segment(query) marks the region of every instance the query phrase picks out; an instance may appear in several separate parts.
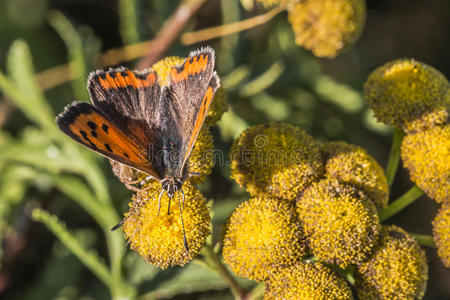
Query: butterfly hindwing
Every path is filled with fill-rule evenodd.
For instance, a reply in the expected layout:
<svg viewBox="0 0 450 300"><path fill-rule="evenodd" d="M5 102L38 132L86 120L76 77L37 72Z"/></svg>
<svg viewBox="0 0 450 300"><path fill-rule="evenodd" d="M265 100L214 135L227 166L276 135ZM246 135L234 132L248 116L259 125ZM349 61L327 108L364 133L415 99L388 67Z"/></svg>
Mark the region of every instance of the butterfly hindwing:
<svg viewBox="0 0 450 300"><path fill-rule="evenodd" d="M79 143L104 156L144 172L158 179L162 178L157 170L148 160L149 155L146 151L146 148L140 142L129 137L112 122L107 119L104 115L91 104L82 102L75 102L66 107L63 113L58 116L56 122L59 128L70 137Z"/></svg>
<svg viewBox="0 0 450 300"><path fill-rule="evenodd" d="M214 70L215 54L212 48L208 47L197 51L191 52L188 57L182 64L171 69L168 78L168 86L163 88L162 98L167 100L167 114L177 128L179 128L183 146L180 150L180 170L181 172L187 160L202 126L213 97L217 89L220 85L220 81Z"/></svg>

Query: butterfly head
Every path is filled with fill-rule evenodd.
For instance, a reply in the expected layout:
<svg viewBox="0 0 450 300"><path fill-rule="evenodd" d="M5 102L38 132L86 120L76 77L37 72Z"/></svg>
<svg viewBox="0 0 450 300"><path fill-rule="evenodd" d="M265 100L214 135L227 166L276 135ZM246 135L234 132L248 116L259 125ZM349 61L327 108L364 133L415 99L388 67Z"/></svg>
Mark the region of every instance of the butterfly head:
<svg viewBox="0 0 450 300"><path fill-rule="evenodd" d="M169 198L173 198L175 192L180 191L182 187L182 183L181 179L173 177L165 177L161 182L162 189L166 191Z"/></svg>

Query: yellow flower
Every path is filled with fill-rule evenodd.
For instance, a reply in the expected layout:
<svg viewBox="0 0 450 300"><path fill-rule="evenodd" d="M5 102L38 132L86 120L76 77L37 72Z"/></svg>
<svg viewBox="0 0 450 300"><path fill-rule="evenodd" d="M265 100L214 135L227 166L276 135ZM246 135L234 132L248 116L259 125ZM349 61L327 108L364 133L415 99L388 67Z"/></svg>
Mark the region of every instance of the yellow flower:
<svg viewBox="0 0 450 300"><path fill-rule="evenodd" d="M356 284L358 295L361 299L421 299L425 293L428 274L428 268L426 261L425 253L420 247L416 240L408 235L404 230L396 226L384 226L380 240L374 252L369 259L360 266L356 279Z"/></svg>
<svg viewBox="0 0 450 300"><path fill-rule="evenodd" d="M210 233L210 216L206 204L206 200L202 195L199 190L188 182L184 182L183 189L185 196L185 201L183 211L182 209L185 230L189 252L184 247L182 226L180 216L178 197L181 197L181 193L176 193L171 203L170 214L168 214L168 208L169 202L166 192L161 199L161 208L158 217L158 198L161 190L161 186L159 182L153 181L148 184L149 189L138 193L134 196L133 201L130 205L131 209L125 216L132 214L123 225L125 236L132 249L136 251L147 261L162 269L172 266L178 265L182 266L191 260L200 250L203 246L207 237Z"/></svg>
<svg viewBox="0 0 450 300"><path fill-rule="evenodd" d="M362 31L365 21L365 1L361 0L304 0L293 5L288 12L288 19L291 24L296 37L296 43L300 46L312 51L316 56L321 57L333 58L355 42Z"/></svg>
<svg viewBox="0 0 450 300"><path fill-rule="evenodd" d="M378 215L373 202L369 200L365 194L352 186L342 184L332 179L324 179L311 185L297 201L297 211L311 251L320 261L339 265L344 268L351 264L360 264L369 256L378 238L380 227Z"/></svg>
<svg viewBox="0 0 450 300"><path fill-rule="evenodd" d="M329 269L320 263L310 263L298 262L297 264L289 267L279 269L274 272L272 272L265 284L265 290L264 299L321 299L325 300L330 299L353 299L351 290L345 280L339 277Z"/></svg>
<svg viewBox="0 0 450 300"><path fill-rule="evenodd" d="M269 196L283 198L289 200L294 200L297 194L323 173L323 165L319 145L305 132L299 128L285 123L269 123L251 127L243 132L233 144L231 151L231 177L242 186L246 187L250 194L254 196L265 194Z"/></svg>
<svg viewBox="0 0 450 300"><path fill-rule="evenodd" d="M200 183L204 181L206 177L210 174L214 163L214 153L213 138L208 127L203 127L200 132L195 143L190 155L188 162L188 168L189 172L194 174L190 176L189 180L193 183Z"/></svg>
<svg viewBox="0 0 450 300"><path fill-rule="evenodd" d="M424 131L413 134L406 135L401 146L401 157L404 165L409 171L411 179L420 188L431 198L438 202L450 202L450 123L442 127L438 126Z"/></svg>
<svg viewBox="0 0 450 300"><path fill-rule="evenodd" d="M171 68L181 64L184 62L185 58L183 58L175 56L171 56L163 58L154 64L153 64L151 68L157 73L160 85L166 85L167 83L167 78L166 78L169 73Z"/></svg>
<svg viewBox="0 0 450 300"><path fill-rule="evenodd" d="M224 88L220 87L219 88L215 94L211 105L208 111L205 121L205 126L212 126L219 121L224 113L228 110L227 97L226 93Z"/></svg>
<svg viewBox="0 0 450 300"><path fill-rule="evenodd" d="M377 119L381 122L394 126L407 132L411 132L420 131L436 125L445 123L449 115L448 110L450 103L449 83L443 74L432 67L412 59L403 59L390 62L378 68L370 75L365 84L364 89L365 97L369 105L373 110Z"/></svg>
<svg viewBox="0 0 450 300"><path fill-rule="evenodd" d="M348 183L365 192L368 197L373 201L378 210L387 206L389 199L389 190L387 180L384 171L381 167L363 148L343 142L328 142L323 145L322 149L325 159L326 176L335 178L342 183Z"/></svg>
<svg viewBox="0 0 450 300"><path fill-rule="evenodd" d="M437 246L437 251L438 255L443 263L447 268L450 268L450 202L441 207L438 213L433 222L433 234L435 242Z"/></svg>
<svg viewBox="0 0 450 300"><path fill-rule="evenodd" d="M302 232L295 214L295 209L293 204L287 201L268 198L257 197L243 203L235 209L224 228L223 245L223 254L224 260L237 275L244 278L261 281L266 279L269 271L279 266L285 266L290 265L298 261L305 253L302 237Z"/></svg>

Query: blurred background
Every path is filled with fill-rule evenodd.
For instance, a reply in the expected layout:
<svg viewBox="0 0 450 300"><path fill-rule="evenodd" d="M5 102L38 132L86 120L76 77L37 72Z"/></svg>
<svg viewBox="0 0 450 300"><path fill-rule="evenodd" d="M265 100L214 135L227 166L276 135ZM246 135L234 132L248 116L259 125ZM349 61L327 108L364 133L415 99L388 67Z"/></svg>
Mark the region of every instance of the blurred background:
<svg viewBox="0 0 450 300"><path fill-rule="evenodd" d="M61 172L78 173L52 156L58 149L46 124L34 110L54 116L73 100L89 100L85 86L86 76L91 70L117 65L124 65L132 68L146 66L167 55L186 56L190 51L209 44L217 51L217 69L228 97L229 110L213 130L215 147L227 152L233 140L248 126L273 121L282 121L299 126L319 141L341 140L364 147L382 166L386 166L392 139L392 130L374 119L362 96L362 87L369 74L377 67L393 59L412 58L431 65L450 77L449 0L422 1L416 0L367 1L366 25L359 40L349 49L333 59L319 58L297 45L285 11L266 23L243 32L190 45L182 44L178 34L170 37L170 31L159 31L176 10L181 1L151 0L97 0L1 0L0 5L0 70L19 85L24 82L24 101L12 101L10 95L0 91L0 226L1 234L0 299L110 299L106 286L84 266L45 226L31 219L32 208L40 207L58 216L85 247L94 250L106 263L111 263L110 240L84 207L70 197L70 189L54 177ZM155 297L178 299L233 299L223 282L194 265L184 268L173 268L163 272L153 267L123 246L123 273L129 283L148 299ZM252 1L222 0L197 1L197 8L192 0L183 2L194 7L189 19L180 24L182 33L238 21L265 13L269 10ZM207 198L214 200L214 240L220 236L220 227L235 206L249 196L229 178L229 165L216 166L206 182L201 188ZM431 234L431 222L436 214L437 203L424 196L387 222L414 233ZM113 175L106 159L82 152L102 174L110 202L117 217L126 211L131 194ZM425 299L450 299L450 273L438 259L435 249L425 248L429 262L430 276ZM412 187L406 170L400 167L391 192L391 201ZM153 39L159 43L141 45L130 52L137 53L126 57L119 51L109 51ZM31 58L39 86L27 86L29 70L25 64ZM79 183L84 184L98 172L94 170ZM93 189L101 195L101 188ZM40 158L46 155L48 162Z"/></svg>

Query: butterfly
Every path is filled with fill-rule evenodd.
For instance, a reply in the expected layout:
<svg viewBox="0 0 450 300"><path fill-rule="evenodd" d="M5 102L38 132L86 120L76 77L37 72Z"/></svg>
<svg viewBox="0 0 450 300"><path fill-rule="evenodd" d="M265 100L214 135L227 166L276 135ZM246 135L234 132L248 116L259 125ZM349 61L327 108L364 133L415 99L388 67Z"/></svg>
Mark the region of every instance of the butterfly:
<svg viewBox="0 0 450 300"><path fill-rule="evenodd" d="M189 176L187 162L197 137L201 129L214 95L221 83L214 69L215 55L213 48L207 47L189 53L183 63L171 68L168 73L165 86L160 84L157 73L150 69L140 72L120 67L106 71L98 70L90 74L87 85L92 104L85 102L73 102L57 117L56 122L61 131L82 145L110 159L115 170L124 182L129 182L126 176L132 176L138 170L161 182L162 189L159 200L165 191L170 201L178 190L182 192L182 184ZM184 232L181 201L179 200L181 221ZM123 220L110 230L118 229L126 219ZM184 246L188 250L186 238L184 234Z"/></svg>

